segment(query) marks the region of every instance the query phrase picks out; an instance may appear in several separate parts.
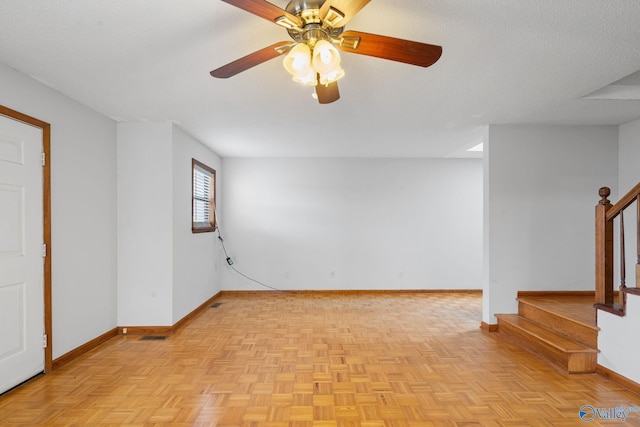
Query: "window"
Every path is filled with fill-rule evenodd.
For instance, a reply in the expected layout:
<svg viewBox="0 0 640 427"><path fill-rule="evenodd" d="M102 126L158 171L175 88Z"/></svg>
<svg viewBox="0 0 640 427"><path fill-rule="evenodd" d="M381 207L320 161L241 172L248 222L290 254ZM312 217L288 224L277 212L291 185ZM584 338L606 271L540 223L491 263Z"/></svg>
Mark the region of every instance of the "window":
<svg viewBox="0 0 640 427"><path fill-rule="evenodd" d="M195 233L215 231L216 227L215 218L215 192L216 187L215 170L192 158L192 232Z"/></svg>

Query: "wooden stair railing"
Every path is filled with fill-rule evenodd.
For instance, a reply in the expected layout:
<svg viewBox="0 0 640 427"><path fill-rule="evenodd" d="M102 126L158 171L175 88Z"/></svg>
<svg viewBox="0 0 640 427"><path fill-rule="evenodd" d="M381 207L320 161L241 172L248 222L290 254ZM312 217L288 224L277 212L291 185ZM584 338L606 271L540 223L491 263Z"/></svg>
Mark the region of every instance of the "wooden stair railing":
<svg viewBox="0 0 640 427"><path fill-rule="evenodd" d="M599 193L601 199L596 207L596 266L595 270L596 278L595 307L602 310L621 316L625 315L626 303L626 294L631 293L640 295L640 182L616 204L612 205L608 198L611 190L607 187L600 188ZM635 202L636 209L636 250L635 287L627 287L626 278L624 212ZM619 268L620 280L618 302L615 301L614 282L614 220L619 221Z"/></svg>

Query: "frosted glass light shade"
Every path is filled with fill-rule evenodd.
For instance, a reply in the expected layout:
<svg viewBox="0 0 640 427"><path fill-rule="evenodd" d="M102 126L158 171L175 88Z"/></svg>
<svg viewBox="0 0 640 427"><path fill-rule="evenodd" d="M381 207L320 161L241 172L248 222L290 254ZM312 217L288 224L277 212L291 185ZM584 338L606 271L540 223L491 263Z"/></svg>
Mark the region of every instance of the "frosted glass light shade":
<svg viewBox="0 0 640 427"><path fill-rule="evenodd" d="M340 58L338 50L329 42L325 40L319 40L314 46L312 62L313 67L316 72L322 74L327 74L332 72L339 68Z"/></svg>
<svg viewBox="0 0 640 427"><path fill-rule="evenodd" d="M315 85L316 81L315 73L311 66L311 52L309 46L303 43L297 43L286 56L283 61L283 66L293 77L294 81L304 84Z"/></svg>
<svg viewBox="0 0 640 427"><path fill-rule="evenodd" d="M315 86L317 83L316 73L310 68L307 74L294 75L293 78L294 81L302 84L307 85Z"/></svg>
<svg viewBox="0 0 640 427"><path fill-rule="evenodd" d="M336 81L345 75L344 71L340 65L340 56L338 50L329 42L325 40L320 40L315 45L312 56L312 64L313 68L319 75L319 83L326 85Z"/></svg>
<svg viewBox="0 0 640 427"><path fill-rule="evenodd" d="M336 81L344 76L345 74L344 70L338 65L338 67L334 70L328 73L324 74L319 74L319 82L324 85L327 85L331 83Z"/></svg>

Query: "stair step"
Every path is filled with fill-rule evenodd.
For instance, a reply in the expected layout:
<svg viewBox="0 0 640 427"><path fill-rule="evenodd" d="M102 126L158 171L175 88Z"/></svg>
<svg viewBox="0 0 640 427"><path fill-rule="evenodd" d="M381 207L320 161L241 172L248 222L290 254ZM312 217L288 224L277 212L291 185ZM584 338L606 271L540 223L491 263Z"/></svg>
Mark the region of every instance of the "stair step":
<svg viewBox="0 0 640 427"><path fill-rule="evenodd" d="M538 303L537 299L517 298L518 304L518 314L522 317L535 322L559 334L573 339L591 348L597 348L598 333L599 329L595 324L595 307L594 310L594 319L593 323L577 320L566 315L550 309L543 304Z"/></svg>
<svg viewBox="0 0 640 427"><path fill-rule="evenodd" d="M591 373L596 371L598 350L563 335L554 332L537 323L516 314L498 314L498 331L515 339L528 349L544 356L559 365L570 373Z"/></svg>

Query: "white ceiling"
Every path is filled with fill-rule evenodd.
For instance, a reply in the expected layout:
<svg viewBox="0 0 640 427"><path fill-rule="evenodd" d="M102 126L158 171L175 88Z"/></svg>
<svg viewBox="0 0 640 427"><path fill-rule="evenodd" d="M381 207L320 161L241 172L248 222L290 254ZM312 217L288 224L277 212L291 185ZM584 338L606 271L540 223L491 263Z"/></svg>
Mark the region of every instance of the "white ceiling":
<svg viewBox="0 0 640 427"><path fill-rule="evenodd" d="M219 0L0 0L0 61L49 85L114 120L172 121L225 157L453 157L481 141L483 125L513 123L580 124L621 124L640 118L639 97L596 94L598 90L614 82L637 91L640 79L628 76L640 69L640 3L636 0L373 0L346 26L350 29L441 45L444 53L436 65L424 68L343 52L341 62L347 74L339 83L341 100L324 106L311 98L312 90L292 82L278 58L228 79L212 79L209 71L270 44L289 39L285 29ZM279 7L285 8L288 0L272 0Z"/></svg>

